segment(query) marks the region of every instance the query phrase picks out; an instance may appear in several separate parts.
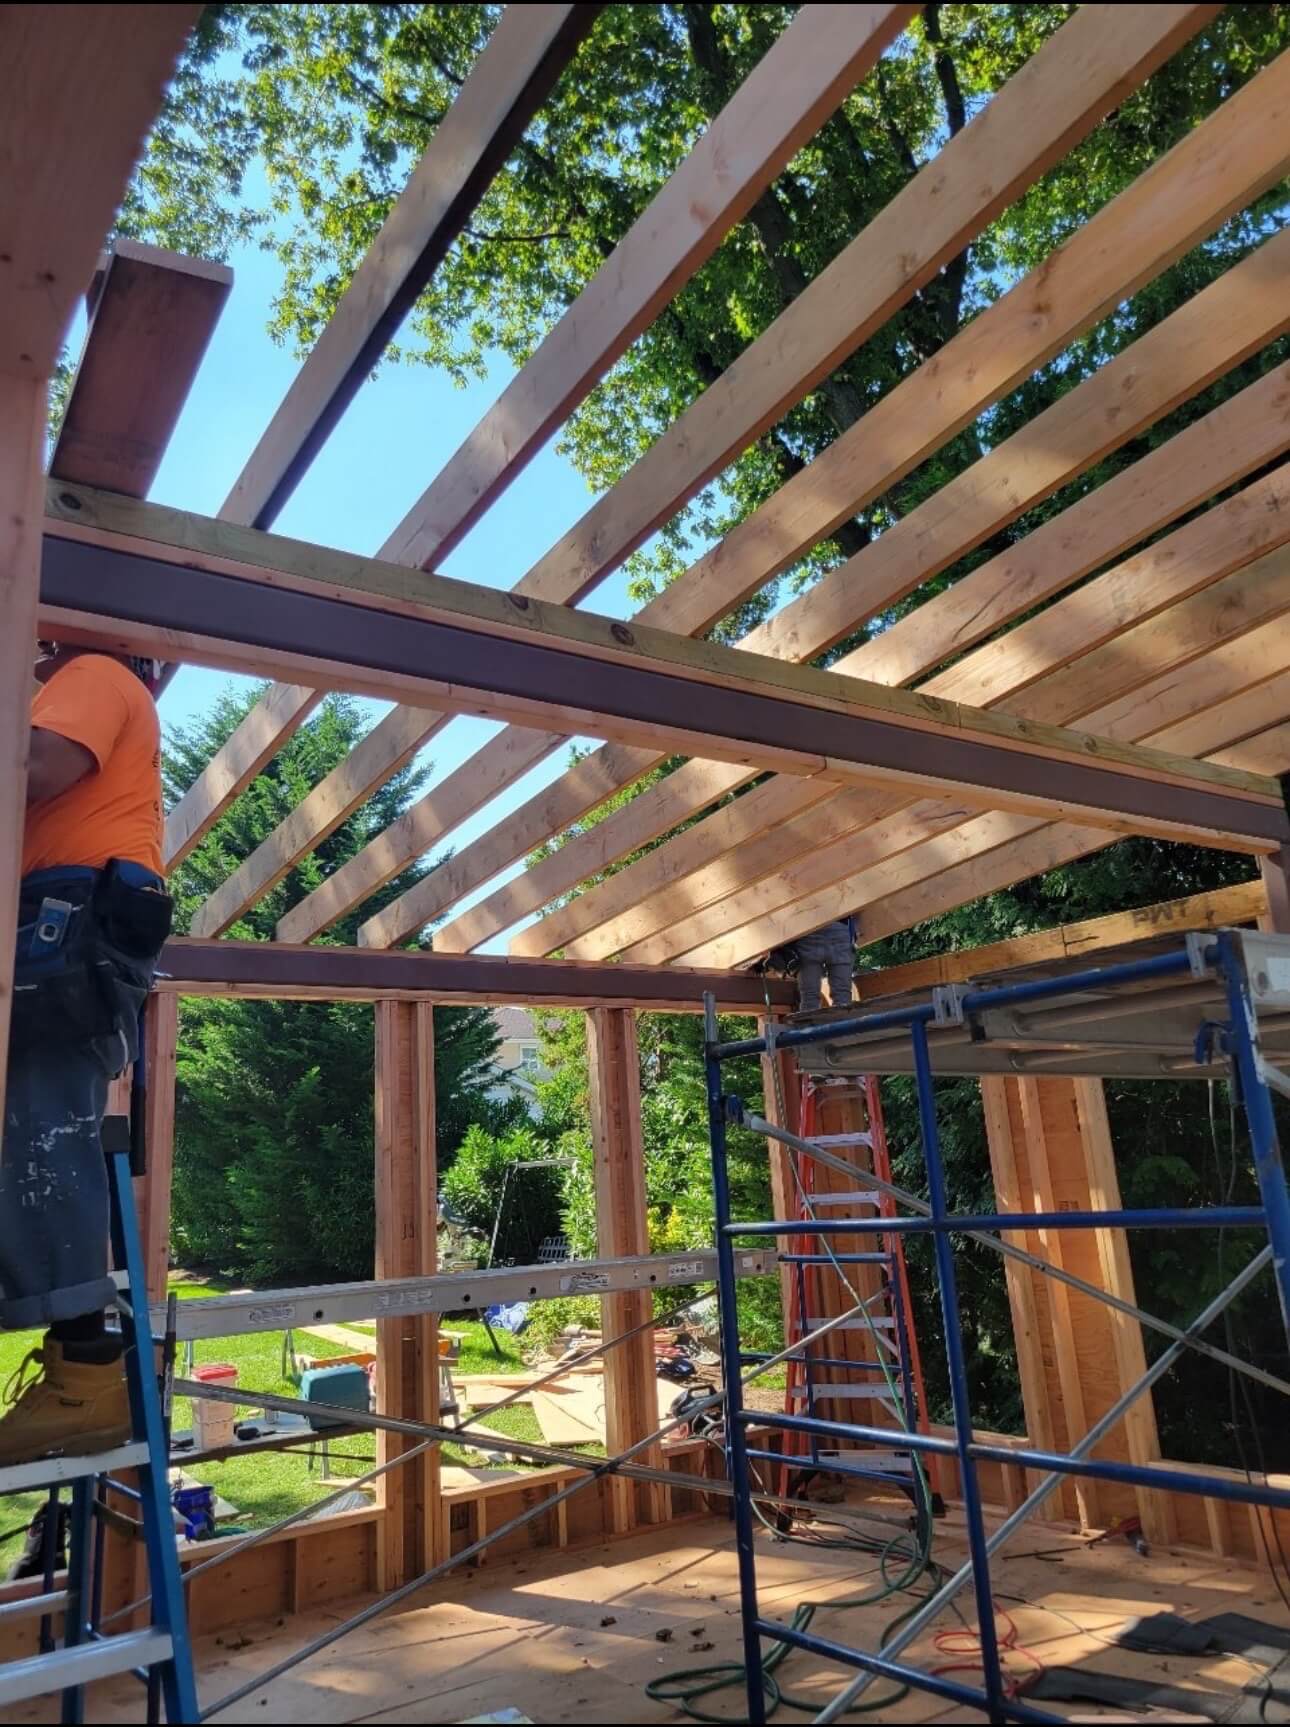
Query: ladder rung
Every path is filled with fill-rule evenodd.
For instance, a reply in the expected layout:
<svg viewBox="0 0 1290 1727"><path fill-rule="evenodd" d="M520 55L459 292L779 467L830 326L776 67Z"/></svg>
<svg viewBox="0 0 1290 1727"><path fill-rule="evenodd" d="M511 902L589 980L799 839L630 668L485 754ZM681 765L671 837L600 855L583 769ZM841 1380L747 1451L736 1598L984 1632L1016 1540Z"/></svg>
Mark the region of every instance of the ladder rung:
<svg viewBox="0 0 1290 1727"><path fill-rule="evenodd" d="M146 1629L0 1665L0 1705L11 1704L69 1688L82 1686L141 1667L147 1668L172 1658L173 1644L169 1633Z"/></svg>
<svg viewBox="0 0 1290 1727"><path fill-rule="evenodd" d="M873 1136L868 1130L837 1134L824 1134L814 1133L809 1136L810 1143L822 1146L860 1146L871 1147L873 1143Z"/></svg>
<svg viewBox="0 0 1290 1727"><path fill-rule="evenodd" d="M148 1462L149 1456L147 1444L140 1441L97 1454L39 1460L0 1469L0 1495L70 1482L92 1475L136 1468Z"/></svg>
<svg viewBox="0 0 1290 1727"><path fill-rule="evenodd" d="M831 1331L865 1332L871 1330L890 1330L895 1328L895 1318L890 1316L859 1316L832 1323L830 1327ZM826 1318L820 1317L810 1317L805 1321L807 1329L813 1331L831 1322ZM803 1338L797 1341L807 1341Z"/></svg>
<svg viewBox="0 0 1290 1727"><path fill-rule="evenodd" d="M887 1473L913 1474L912 1458L908 1452L887 1451L879 1449L872 1450L858 1448L844 1451L833 1450L821 1451L816 1454L821 1463L850 1461L856 1463L858 1468L868 1466Z"/></svg>
<svg viewBox="0 0 1290 1727"><path fill-rule="evenodd" d="M59 1590L49 1593L35 1595L0 1604L0 1625L31 1617L41 1617L61 1611L69 1600L68 1590Z"/></svg>
<svg viewBox="0 0 1290 1727"><path fill-rule="evenodd" d="M814 1208L829 1207L846 1204L878 1206L880 1197L876 1190L861 1191L831 1192L812 1194L811 1199Z"/></svg>
<svg viewBox="0 0 1290 1727"><path fill-rule="evenodd" d="M833 1400L866 1400L886 1402L894 1405L894 1400L886 1390L867 1385L839 1385L828 1383L817 1383L814 1388L804 1385L789 1388L789 1395L795 1398L812 1396L816 1401Z"/></svg>

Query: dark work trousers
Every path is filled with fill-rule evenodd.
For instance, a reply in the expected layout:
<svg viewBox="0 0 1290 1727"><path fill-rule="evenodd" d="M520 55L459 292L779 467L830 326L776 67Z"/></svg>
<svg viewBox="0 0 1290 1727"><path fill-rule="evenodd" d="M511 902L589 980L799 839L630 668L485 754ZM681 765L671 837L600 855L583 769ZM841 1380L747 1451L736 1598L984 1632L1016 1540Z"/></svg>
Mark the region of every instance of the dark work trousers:
<svg viewBox="0 0 1290 1727"><path fill-rule="evenodd" d="M73 1031L35 1041L11 1038L0 1159L0 1329L30 1328L91 1313L108 1305L116 1292L108 1271L109 1195L101 1132L109 1082L137 1056L137 1024L96 1037L82 1037ZM43 894L83 901L97 871L50 871L24 880L18 939L18 955L25 954L31 931L30 908Z"/></svg>
<svg viewBox="0 0 1290 1727"><path fill-rule="evenodd" d="M800 938L794 944L798 958L799 1012L814 1012L820 1009L822 981L827 972L831 1002L834 1007L849 1005L852 999L854 952L851 926L848 920L841 920Z"/></svg>

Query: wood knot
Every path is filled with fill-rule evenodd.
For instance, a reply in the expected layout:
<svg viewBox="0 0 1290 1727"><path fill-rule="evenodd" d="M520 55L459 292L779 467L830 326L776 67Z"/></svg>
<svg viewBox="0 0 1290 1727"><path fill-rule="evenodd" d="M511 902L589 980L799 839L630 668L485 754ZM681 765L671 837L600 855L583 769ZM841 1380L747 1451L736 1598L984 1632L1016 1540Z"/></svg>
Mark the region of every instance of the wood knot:
<svg viewBox="0 0 1290 1727"><path fill-rule="evenodd" d="M514 607L522 612L528 611L530 604L529 599L525 595L512 593L507 596Z"/></svg>
<svg viewBox="0 0 1290 1727"><path fill-rule="evenodd" d="M631 630L624 624L616 622L611 625L611 634L616 641L623 645L634 645L635 639Z"/></svg>
<svg viewBox="0 0 1290 1727"><path fill-rule="evenodd" d="M82 502L76 494L65 491L58 494L58 501L61 507L73 511L79 511L82 507Z"/></svg>

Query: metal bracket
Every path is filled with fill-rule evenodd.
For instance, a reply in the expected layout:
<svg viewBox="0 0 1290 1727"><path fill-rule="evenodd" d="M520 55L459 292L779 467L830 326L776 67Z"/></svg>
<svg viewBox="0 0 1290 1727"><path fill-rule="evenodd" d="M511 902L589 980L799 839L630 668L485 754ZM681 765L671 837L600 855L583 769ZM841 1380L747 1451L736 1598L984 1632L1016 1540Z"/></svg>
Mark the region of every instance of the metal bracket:
<svg viewBox="0 0 1290 1727"><path fill-rule="evenodd" d="M933 1023L939 1027L952 1027L962 1025L965 1017L962 1003L969 992L969 985L961 982L933 986L931 996L934 1018Z"/></svg>
<svg viewBox="0 0 1290 1727"><path fill-rule="evenodd" d="M1189 931L1184 933L1184 941L1192 977L1200 979L1206 978L1212 974L1215 951L1215 939L1211 931Z"/></svg>

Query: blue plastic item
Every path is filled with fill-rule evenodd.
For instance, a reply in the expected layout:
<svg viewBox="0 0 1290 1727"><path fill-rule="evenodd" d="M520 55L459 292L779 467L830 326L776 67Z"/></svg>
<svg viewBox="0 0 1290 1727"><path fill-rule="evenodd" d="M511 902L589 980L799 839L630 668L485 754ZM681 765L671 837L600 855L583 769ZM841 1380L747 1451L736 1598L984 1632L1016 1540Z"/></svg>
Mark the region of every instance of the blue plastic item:
<svg viewBox="0 0 1290 1727"><path fill-rule="evenodd" d="M367 1413L370 1409L370 1390L367 1372L363 1366L351 1363L328 1367L318 1367L307 1370L300 1379L300 1396L304 1401ZM345 1425L342 1419L321 1412L308 1417L310 1425L316 1432Z"/></svg>
<svg viewBox="0 0 1290 1727"><path fill-rule="evenodd" d="M215 1534L215 1490L207 1484L173 1488L171 1496L173 1508L184 1520L184 1533L188 1540L197 1540Z"/></svg>

